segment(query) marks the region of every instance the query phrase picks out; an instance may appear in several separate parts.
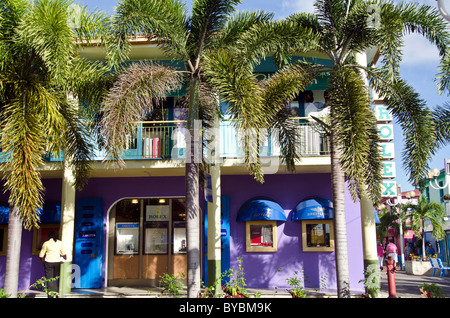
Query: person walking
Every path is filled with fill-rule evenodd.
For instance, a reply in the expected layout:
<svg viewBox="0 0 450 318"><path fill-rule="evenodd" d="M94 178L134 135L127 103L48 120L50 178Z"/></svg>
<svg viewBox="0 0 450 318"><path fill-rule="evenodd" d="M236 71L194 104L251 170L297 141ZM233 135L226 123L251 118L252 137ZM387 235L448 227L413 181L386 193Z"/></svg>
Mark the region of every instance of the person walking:
<svg viewBox="0 0 450 318"><path fill-rule="evenodd" d="M66 257L66 253L64 247L62 243L58 238L56 231L50 231L48 234L48 240L44 243L40 252L39 256L44 267L45 275L47 282L47 294L49 298L54 298L59 292L59 276L61 260L61 256L65 261Z"/></svg>
<svg viewBox="0 0 450 318"><path fill-rule="evenodd" d="M385 252L381 242L378 242L377 250L378 264L381 271L383 270L384 260L384 254Z"/></svg>
<svg viewBox="0 0 450 318"><path fill-rule="evenodd" d="M392 239L391 239L386 247L386 252L388 256L391 256L391 258L394 262L394 267L398 261L398 259L397 255L398 249L396 245L394 244Z"/></svg>

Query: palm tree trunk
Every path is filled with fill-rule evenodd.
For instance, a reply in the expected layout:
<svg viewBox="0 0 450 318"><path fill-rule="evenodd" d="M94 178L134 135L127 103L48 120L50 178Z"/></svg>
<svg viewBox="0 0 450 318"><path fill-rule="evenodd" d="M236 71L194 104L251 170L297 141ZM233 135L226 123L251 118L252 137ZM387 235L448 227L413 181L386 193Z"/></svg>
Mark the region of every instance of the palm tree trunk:
<svg viewBox="0 0 450 318"><path fill-rule="evenodd" d="M13 298L17 298L18 292L19 271L20 263L21 242L22 232L22 222L17 212L17 208L10 206L9 213L7 248L6 271L5 276L4 287L6 294L8 294Z"/></svg>
<svg viewBox="0 0 450 318"><path fill-rule="evenodd" d="M336 136L333 131L331 134L331 170L332 184L333 206L334 217L335 239L335 255L338 298L350 298L350 289L347 246L347 234L345 210L345 174L340 163L340 156L341 152L336 141Z"/></svg>
<svg viewBox="0 0 450 318"><path fill-rule="evenodd" d="M186 192L187 236L187 280L188 298L197 298L200 290L200 230L199 187L199 163L201 152L201 140L199 140L200 129L196 128L198 121L198 110L199 106L198 99L198 90L199 82L197 78L192 76L190 86L190 95L189 108L188 127L190 143L187 146L188 150L186 154L186 169L185 173L186 185Z"/></svg>

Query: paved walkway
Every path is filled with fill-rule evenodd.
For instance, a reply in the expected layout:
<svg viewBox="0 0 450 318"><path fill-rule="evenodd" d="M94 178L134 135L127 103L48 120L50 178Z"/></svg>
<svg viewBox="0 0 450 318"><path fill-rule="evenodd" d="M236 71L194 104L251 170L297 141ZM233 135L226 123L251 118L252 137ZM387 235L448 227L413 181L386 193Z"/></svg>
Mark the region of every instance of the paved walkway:
<svg viewBox="0 0 450 318"><path fill-rule="evenodd" d="M424 283L432 284L433 283L442 288L443 293L446 295L446 298L450 298L450 276L439 278L439 272L437 272L435 277L429 276L408 275L403 271L397 271L395 275L396 287L396 296L399 298L425 298L421 293L418 286ZM167 294L161 295L161 288L137 287L110 287L99 289L74 289L71 294L66 296L68 298L154 298L167 297ZM284 288L280 288L277 292L265 289L257 289L247 288L248 292L251 294L258 292L262 298L291 298L290 294ZM389 289L387 279L387 275L384 270L381 274L381 290L379 298L388 298L389 294ZM311 297L336 297L336 292L331 292L321 293L311 292ZM42 298L47 297L43 292L33 291L29 295L29 297ZM354 295L355 298L360 295Z"/></svg>
<svg viewBox="0 0 450 318"><path fill-rule="evenodd" d="M436 286L441 287L443 292L446 296L446 298L450 298L450 277L448 271L446 277L440 278L440 271L436 271L436 277L428 276L410 275L403 271L397 271L395 275L396 289L396 293L397 297L404 298L425 298L422 296L418 286L425 283L432 284L434 283ZM387 279L387 275L384 270L381 275L381 293L380 298L384 297L388 297L389 291Z"/></svg>

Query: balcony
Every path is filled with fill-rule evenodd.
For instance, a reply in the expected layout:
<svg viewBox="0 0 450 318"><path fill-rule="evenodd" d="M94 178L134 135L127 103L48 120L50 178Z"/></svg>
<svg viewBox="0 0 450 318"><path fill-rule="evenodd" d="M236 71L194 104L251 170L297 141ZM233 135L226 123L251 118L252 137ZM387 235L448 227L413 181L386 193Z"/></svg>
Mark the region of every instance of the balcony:
<svg viewBox="0 0 450 318"><path fill-rule="evenodd" d="M184 159L186 152L186 137L187 131L185 127L186 121L153 121L151 122L140 122L136 123L136 130L129 136L123 158L125 160L159 160ZM298 143L297 153L302 157L324 157L329 156L330 152L328 139L304 118L298 118L298 131L300 139ZM243 158L243 151L238 138L240 134L233 125L231 121L221 121L218 133L220 136L220 158L224 160L227 159L237 159L238 161ZM273 131L261 132L260 136L262 143L260 154L261 157L279 157L281 154L280 147L277 141L277 134ZM105 152L100 150L96 150L92 160L101 161L105 158ZM59 162L63 160L62 154L59 156L44 156L45 161L50 162ZM6 160L7 156L2 156L2 162Z"/></svg>
<svg viewBox="0 0 450 318"><path fill-rule="evenodd" d="M187 131L185 127L186 121L161 121L157 122L139 122L134 133L130 135L124 155L124 160L157 159L183 159L185 155ZM328 138L318 131L316 127L303 118L299 118L298 131L300 138L297 151L300 156L329 156L330 152ZM220 142L220 158L243 158L243 153L242 148L239 143L239 133L233 125L231 121L222 121L219 128ZM262 144L260 156L264 157L279 156L281 155L280 147L277 140L277 134L273 131L261 132Z"/></svg>

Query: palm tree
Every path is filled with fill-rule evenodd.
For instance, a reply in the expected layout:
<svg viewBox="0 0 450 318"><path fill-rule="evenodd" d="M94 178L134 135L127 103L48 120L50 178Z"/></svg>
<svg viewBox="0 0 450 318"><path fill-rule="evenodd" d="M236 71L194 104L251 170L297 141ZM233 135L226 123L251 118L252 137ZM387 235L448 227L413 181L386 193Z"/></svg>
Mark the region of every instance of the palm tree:
<svg viewBox="0 0 450 318"><path fill-rule="evenodd" d="M425 37L438 48L441 56L445 55L449 38L444 20L434 8L416 3L408 4L398 4L388 1L334 0L317 0L315 4L316 14L297 13L287 18L293 28L303 34L309 29L310 49L327 55L333 64L329 67L323 66L307 67L307 61L302 62L305 71L329 71L330 75L328 88L331 108L329 125L323 125L330 135L331 145L332 189L334 208L337 283L339 297L350 297L349 283L346 223L345 219L344 190L347 183L354 200L363 197L369 197L375 205L381 195L381 157L378 146L379 139L371 106L368 89L365 84L365 73L371 86L379 95L384 97L384 102L404 131L405 139L405 148L403 152L403 161L405 168L410 174L410 181L417 184L426 171L427 164L436 141L435 131L430 110L409 85L399 76L399 63L401 59L402 36L407 33L418 33ZM254 61L249 57L242 67L236 68L215 64L211 73L216 79L218 74L234 73L234 78L231 74L222 84L214 83L221 95L228 96L224 99L236 105L245 104L245 99L234 92L240 92L239 79L248 80L244 74L250 75ZM370 48L377 48L381 59L381 65L377 68L358 64L356 59L358 54L366 52ZM254 34L240 40L246 48L257 47L262 38L255 28ZM275 55L280 62L287 56L302 51L302 47L293 45L290 51ZM252 54L247 52L241 53L229 49L229 61L238 60L244 54ZM234 88L229 87L233 82Z"/></svg>
<svg viewBox="0 0 450 318"><path fill-rule="evenodd" d="M432 235L438 240L442 239L445 235L444 227L445 223L444 219L446 215L445 211L442 205L436 202L429 202L422 194L418 200L417 204L407 203L409 204L402 205L402 209L405 216L411 220L411 228L414 232L417 237L422 237L422 256L425 257L424 224L425 220L429 220L433 228Z"/></svg>
<svg viewBox="0 0 450 318"><path fill-rule="evenodd" d="M143 62L122 70L117 81L105 100L102 110L103 114L102 125L108 157L121 163L120 155L125 146L126 136L131 130L133 121L139 120L143 111L152 109L154 105L183 83L188 86L186 99L189 109L188 125L189 138L186 159L186 199L187 213L188 297L197 297L200 286L200 248L199 235L200 225L199 196L199 168L202 158L200 130L207 123L217 116L218 106L216 91L209 85L204 73L205 60L219 49L234 45L238 36L248 30L257 23L269 21L273 15L260 11L241 13L231 16L240 0L193 0L192 15L188 17L183 2L176 0L124 0L119 3L116 14L113 19L111 39L107 45L109 60L120 70L119 64L127 59L130 47L129 36L146 35L155 40L169 57L184 62L184 69L178 70L154 63ZM261 117L260 109L245 108L256 118ZM250 169L259 175L258 164L248 161ZM245 92L250 99L251 92Z"/></svg>
<svg viewBox="0 0 450 318"><path fill-rule="evenodd" d="M81 124L82 114L68 96L83 98L84 93L89 93L86 98L92 101L97 94L90 94L99 85L93 85L96 80L105 83L104 74L107 70L99 64L91 64L77 57L78 43L74 40L78 37L98 37L99 33L92 34L92 27L102 21L102 16L98 14L87 14L86 10L81 10L79 16L69 15L71 2L63 0L41 0L31 3L26 0L0 0L0 118L2 130L3 161L1 167L5 184L5 191L9 191L10 211L8 241L8 259L6 271L5 287L11 295L17 295L17 287L22 224L25 229L39 228L39 220L38 209L42 208L44 188L39 171L44 162L43 156L49 154L59 154L63 152L66 158L70 158L75 170L77 187L82 187L88 176L91 146L88 142L85 126Z"/></svg>

